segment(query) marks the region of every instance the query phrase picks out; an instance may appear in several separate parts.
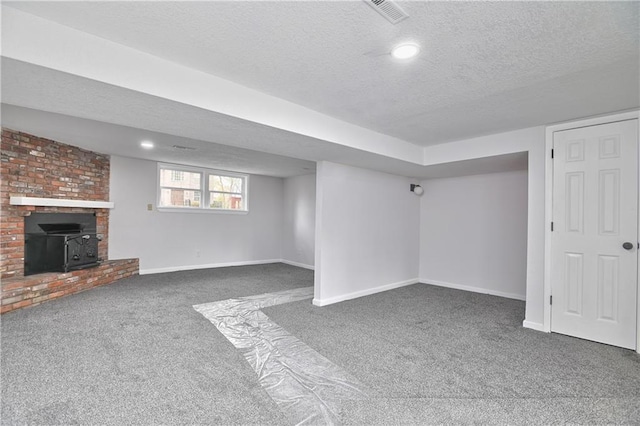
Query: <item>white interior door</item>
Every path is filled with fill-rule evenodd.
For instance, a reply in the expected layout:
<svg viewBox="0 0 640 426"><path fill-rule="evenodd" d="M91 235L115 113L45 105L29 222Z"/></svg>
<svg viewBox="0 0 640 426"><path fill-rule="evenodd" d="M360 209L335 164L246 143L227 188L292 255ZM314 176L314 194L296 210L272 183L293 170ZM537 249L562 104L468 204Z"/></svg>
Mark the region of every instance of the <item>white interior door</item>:
<svg viewBox="0 0 640 426"><path fill-rule="evenodd" d="M551 273L552 304L551 309L551 331L631 349L636 349L638 266L638 147L637 119L554 132L553 219Z"/></svg>

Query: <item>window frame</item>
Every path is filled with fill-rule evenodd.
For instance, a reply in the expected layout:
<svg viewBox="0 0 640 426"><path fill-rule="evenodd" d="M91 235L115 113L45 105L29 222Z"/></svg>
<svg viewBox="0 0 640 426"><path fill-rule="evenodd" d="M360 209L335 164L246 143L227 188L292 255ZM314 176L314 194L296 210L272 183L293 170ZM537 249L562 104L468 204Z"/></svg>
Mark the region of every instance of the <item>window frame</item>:
<svg viewBox="0 0 640 426"><path fill-rule="evenodd" d="M161 212L182 212L205 213L238 214L247 214L249 211L249 175L241 173L221 170L167 163L157 163L157 173L156 188L157 192L156 203L157 210ZM161 206L162 191L161 180L161 170L166 170L195 173L199 173L201 177L200 180L201 185L199 189L186 189L184 190L200 191L200 207L181 206ZM236 178L241 178L243 182L241 195L242 199L243 209L232 209L216 208L210 207L211 201L211 192L218 193L228 193L223 191L216 191L209 188L209 175L222 176L226 176Z"/></svg>

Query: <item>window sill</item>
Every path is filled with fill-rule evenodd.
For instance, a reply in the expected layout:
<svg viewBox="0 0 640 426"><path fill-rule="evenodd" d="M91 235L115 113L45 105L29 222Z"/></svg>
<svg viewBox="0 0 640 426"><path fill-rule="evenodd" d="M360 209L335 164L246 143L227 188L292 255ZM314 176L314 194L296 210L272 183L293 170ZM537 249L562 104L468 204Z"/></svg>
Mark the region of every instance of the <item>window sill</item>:
<svg viewBox="0 0 640 426"><path fill-rule="evenodd" d="M178 213L215 214L245 215L250 212L247 210L229 210L215 209L193 208L169 207L157 207L156 211L164 213Z"/></svg>

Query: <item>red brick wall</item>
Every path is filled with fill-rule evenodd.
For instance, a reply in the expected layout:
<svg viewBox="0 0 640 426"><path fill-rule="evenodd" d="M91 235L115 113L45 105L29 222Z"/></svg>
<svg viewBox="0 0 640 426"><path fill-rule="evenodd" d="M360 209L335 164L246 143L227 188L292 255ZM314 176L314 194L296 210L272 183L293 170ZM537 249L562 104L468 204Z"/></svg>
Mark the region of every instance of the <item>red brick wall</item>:
<svg viewBox="0 0 640 426"><path fill-rule="evenodd" d="M99 201L109 201L109 184L110 162L107 156L31 135L3 128L1 144L0 193L0 278L23 277L24 267L24 217L35 211L42 212L67 212L97 213L97 233L104 235L99 245L99 257L107 261L108 245L108 209L92 209L53 207L11 206L9 202L11 196L21 196Z"/></svg>

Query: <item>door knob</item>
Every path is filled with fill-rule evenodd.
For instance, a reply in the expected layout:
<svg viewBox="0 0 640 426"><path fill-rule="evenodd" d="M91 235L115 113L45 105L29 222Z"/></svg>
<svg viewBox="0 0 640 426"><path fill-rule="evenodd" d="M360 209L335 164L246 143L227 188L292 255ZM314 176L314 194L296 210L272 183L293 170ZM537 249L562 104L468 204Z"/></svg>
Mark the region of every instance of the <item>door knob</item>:
<svg viewBox="0 0 640 426"><path fill-rule="evenodd" d="M631 250L633 247L633 243L629 242L624 242L622 246L625 250Z"/></svg>

